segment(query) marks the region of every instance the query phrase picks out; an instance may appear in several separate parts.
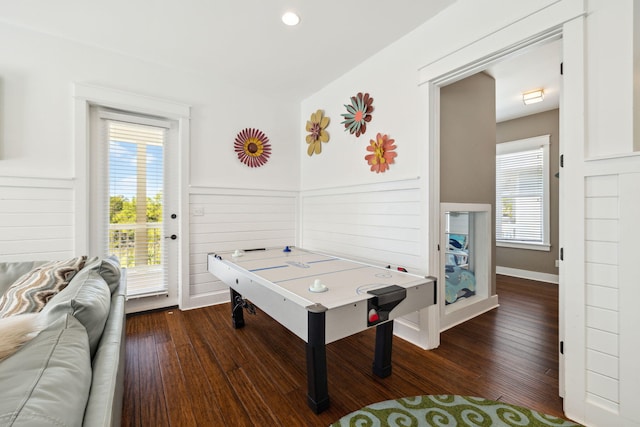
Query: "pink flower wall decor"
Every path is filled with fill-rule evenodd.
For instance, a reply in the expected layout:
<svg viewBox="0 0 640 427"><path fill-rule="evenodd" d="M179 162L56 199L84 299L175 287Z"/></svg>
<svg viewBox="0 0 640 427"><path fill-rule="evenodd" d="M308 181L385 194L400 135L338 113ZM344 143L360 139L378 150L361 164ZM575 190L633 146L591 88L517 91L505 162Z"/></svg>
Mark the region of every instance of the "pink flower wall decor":
<svg viewBox="0 0 640 427"><path fill-rule="evenodd" d="M372 118L371 114L374 109L373 104L373 99L367 92L363 95L360 91L357 95L350 98L352 104L348 105L344 105L347 110L347 114L340 114L346 119L340 124L344 124L345 130L358 137L366 132L366 125L370 122Z"/></svg>
<svg viewBox="0 0 640 427"><path fill-rule="evenodd" d="M271 153L271 146L268 138L261 130L250 128L246 128L237 134L234 145L234 149L237 155L239 160L249 167L260 167L266 163Z"/></svg>
<svg viewBox="0 0 640 427"><path fill-rule="evenodd" d="M370 144L366 149L372 154L367 154L365 158L371 167L371 172L382 173L389 169L389 165L393 163L397 153L393 151L397 148L394 144L395 140L388 137L388 135L378 133L375 140L370 140Z"/></svg>

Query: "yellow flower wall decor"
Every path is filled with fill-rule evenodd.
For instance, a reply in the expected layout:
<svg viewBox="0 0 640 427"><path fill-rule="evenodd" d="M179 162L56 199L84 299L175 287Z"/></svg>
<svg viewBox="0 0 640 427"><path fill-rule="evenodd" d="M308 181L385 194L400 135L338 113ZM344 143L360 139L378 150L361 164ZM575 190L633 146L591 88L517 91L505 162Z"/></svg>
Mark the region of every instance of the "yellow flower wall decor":
<svg viewBox="0 0 640 427"><path fill-rule="evenodd" d="M375 140L370 140L370 145L366 147L371 154L366 155L365 158L371 167L371 172L382 173L389 169L389 165L393 163L397 153L392 150L396 150L395 140L388 137L388 135L378 133Z"/></svg>
<svg viewBox="0 0 640 427"><path fill-rule="evenodd" d="M259 167L266 163L271 153L271 146L268 138L261 130L250 128L246 128L237 134L234 144L234 148L239 160L249 167Z"/></svg>
<svg viewBox="0 0 640 427"><path fill-rule="evenodd" d="M367 93L364 94L360 92L357 95L350 98L352 104L348 105L344 105L347 110L347 114L340 114L346 119L340 124L344 124L345 130L358 137L366 132L366 124L372 120L371 114L374 109L373 104L373 98Z"/></svg>
<svg viewBox="0 0 640 427"><path fill-rule="evenodd" d="M306 137L306 141L309 146L307 152L310 157L314 154L320 154L322 149L322 143L325 143L329 141L329 135L325 130L328 125L330 120L328 117L324 117L324 114L322 110L317 110L316 112L311 114L310 118L306 123L306 131L310 132Z"/></svg>

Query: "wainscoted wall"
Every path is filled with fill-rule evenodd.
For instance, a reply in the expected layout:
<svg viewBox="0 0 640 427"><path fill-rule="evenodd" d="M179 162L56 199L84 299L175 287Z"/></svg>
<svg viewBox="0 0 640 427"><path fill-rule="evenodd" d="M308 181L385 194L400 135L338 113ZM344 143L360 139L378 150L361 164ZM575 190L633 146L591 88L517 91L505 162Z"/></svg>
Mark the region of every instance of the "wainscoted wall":
<svg viewBox="0 0 640 427"><path fill-rule="evenodd" d="M11 177L0 177L0 261L9 261L64 259L74 255L74 196L73 181L69 179L54 179Z"/></svg>
<svg viewBox="0 0 640 427"><path fill-rule="evenodd" d="M619 340L618 270L619 217L618 175L586 176L585 185L585 256L586 308L587 392L590 399L617 412L619 399L618 385L619 379Z"/></svg>
<svg viewBox="0 0 640 427"><path fill-rule="evenodd" d="M599 410L593 412L594 419L602 420L594 425L607 425L607 414L618 414L635 423L640 420L640 409L637 404L637 397L640 393L640 373L637 368L637 355L640 350L635 315L640 297L640 288L638 284L638 242L640 238L638 223L640 216L640 199L637 192L640 187L640 156L632 156L586 162L585 179L585 238L584 242L585 266L585 296L586 402Z"/></svg>
<svg viewBox="0 0 640 427"><path fill-rule="evenodd" d="M424 213L421 204L422 193L419 179L317 190L305 191L301 192L301 246L311 250L326 251L332 254L383 265L401 266L414 273L423 273L426 269L424 254L425 231Z"/></svg>
<svg viewBox="0 0 640 427"><path fill-rule="evenodd" d="M413 274L427 274L427 231L426 210L424 206L426 193L419 178L391 182L302 191L300 196L301 212L301 246L307 249L314 250L382 266L403 267ZM437 343L429 333L425 333L428 315L432 316L431 325L436 332L435 312L430 314L428 308L396 320L394 333L424 348L436 347Z"/></svg>
<svg viewBox="0 0 640 427"><path fill-rule="evenodd" d="M188 309L223 302L229 299L228 287L207 271L207 253L266 247L277 247L296 244L298 192L285 191L225 189L209 187L191 187L189 197L190 232L189 237L189 283L188 290L183 287L183 292L188 292L187 298L181 300L186 303L183 308Z"/></svg>

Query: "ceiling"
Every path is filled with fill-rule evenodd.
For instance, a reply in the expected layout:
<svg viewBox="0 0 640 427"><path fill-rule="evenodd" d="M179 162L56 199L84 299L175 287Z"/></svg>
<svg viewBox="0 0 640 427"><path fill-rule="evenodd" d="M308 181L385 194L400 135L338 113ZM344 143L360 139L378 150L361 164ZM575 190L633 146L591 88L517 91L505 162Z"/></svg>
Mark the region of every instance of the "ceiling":
<svg viewBox="0 0 640 427"><path fill-rule="evenodd" d="M29 29L191 73L195 73L271 96L299 101L313 94L369 57L402 37L452 4L456 0L404 0L400 8L397 2L362 0L156 0L152 2L148 0L0 0L0 22ZM501 121L554 108L558 106L560 42L554 42L494 65L485 71L496 78L497 106L497 120ZM539 87L545 88L545 101L525 108L521 100L521 93ZM289 9L299 14L302 22L296 27L287 27L281 21L281 15Z"/></svg>
<svg viewBox="0 0 640 427"><path fill-rule="evenodd" d="M500 122L558 108L561 84L560 65L562 61L561 40L551 42L526 49L510 58L492 65L484 71L495 78L496 84L496 121ZM544 89L544 101L535 104L525 105L522 100L522 93L537 89Z"/></svg>
<svg viewBox="0 0 640 427"><path fill-rule="evenodd" d="M366 59L419 26L456 0L403 0L402 6L393 1L345 0L116 0L0 0L0 21L72 40L177 69L204 74L212 78L272 95L300 100L310 96ZM288 10L296 11L302 19L298 26L288 27L281 22L281 15Z"/></svg>

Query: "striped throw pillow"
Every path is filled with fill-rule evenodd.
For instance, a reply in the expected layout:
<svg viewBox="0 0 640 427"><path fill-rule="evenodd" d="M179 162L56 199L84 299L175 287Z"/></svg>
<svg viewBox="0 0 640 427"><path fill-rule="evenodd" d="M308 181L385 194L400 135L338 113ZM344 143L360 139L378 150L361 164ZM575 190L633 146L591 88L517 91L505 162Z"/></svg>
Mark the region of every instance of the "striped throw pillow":
<svg viewBox="0 0 640 427"><path fill-rule="evenodd" d="M62 261L53 261L38 266L15 281L0 298L0 318L19 314L39 312L51 298L67 286L69 282L78 271L84 267L87 257L81 256Z"/></svg>

